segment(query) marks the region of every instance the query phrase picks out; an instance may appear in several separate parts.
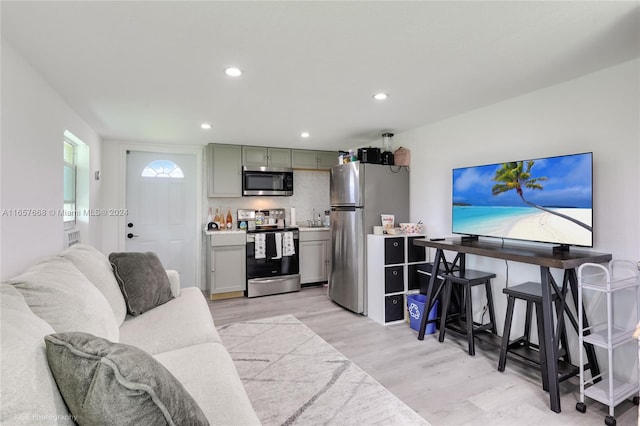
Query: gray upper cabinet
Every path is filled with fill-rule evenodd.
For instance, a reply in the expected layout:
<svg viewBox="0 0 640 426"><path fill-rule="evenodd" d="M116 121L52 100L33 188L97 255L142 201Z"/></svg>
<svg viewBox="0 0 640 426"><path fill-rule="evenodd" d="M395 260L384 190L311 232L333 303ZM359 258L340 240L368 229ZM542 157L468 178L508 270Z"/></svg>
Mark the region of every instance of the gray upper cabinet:
<svg viewBox="0 0 640 426"><path fill-rule="evenodd" d="M291 150L287 148L272 148L252 146L242 146L242 165L247 166L258 166L281 167L291 167Z"/></svg>
<svg viewBox="0 0 640 426"><path fill-rule="evenodd" d="M238 145L214 144L208 144L207 150L208 197L242 197L242 147Z"/></svg>
<svg viewBox="0 0 640 426"><path fill-rule="evenodd" d="M318 165L318 169L330 169L338 164L338 152L334 151L317 151Z"/></svg>
<svg viewBox="0 0 640 426"><path fill-rule="evenodd" d="M274 167L291 167L291 150L287 148L269 148L267 153L268 157L268 165Z"/></svg>
<svg viewBox="0 0 640 426"><path fill-rule="evenodd" d="M313 169L317 168L317 151L309 150L304 150L292 149L292 167L297 168L304 168Z"/></svg>
<svg viewBox="0 0 640 426"><path fill-rule="evenodd" d="M268 157L266 147L242 146L242 164L245 166L266 166Z"/></svg>
<svg viewBox="0 0 640 426"><path fill-rule="evenodd" d="M305 169L320 169L327 170L329 169L338 163L338 153L333 151L297 150L299 149L291 150L292 164L292 168Z"/></svg>

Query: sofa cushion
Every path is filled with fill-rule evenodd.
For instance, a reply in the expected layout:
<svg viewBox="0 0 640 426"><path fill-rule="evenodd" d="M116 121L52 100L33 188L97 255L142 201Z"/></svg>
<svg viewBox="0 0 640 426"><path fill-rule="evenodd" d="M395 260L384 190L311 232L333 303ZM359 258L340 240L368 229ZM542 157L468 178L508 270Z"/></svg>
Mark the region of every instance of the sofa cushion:
<svg viewBox="0 0 640 426"><path fill-rule="evenodd" d="M166 273L169 280L173 297L179 297L181 285L180 284L180 278L179 273L175 270L166 270Z"/></svg>
<svg viewBox="0 0 640 426"><path fill-rule="evenodd" d="M23 297L12 285L3 282L0 286L0 349L2 390L0 404L0 425L22 424L49 425L53 424L70 425L75 424L60 394L47 363L43 338L54 331L52 327L31 311Z"/></svg>
<svg viewBox="0 0 640 426"><path fill-rule="evenodd" d="M147 312L143 315L129 318L120 326L120 342L133 345L150 353L155 354L196 344L221 341L214 324L206 299L200 290L193 287L182 289L180 296Z"/></svg>
<svg viewBox="0 0 640 426"><path fill-rule="evenodd" d="M255 413L233 362L225 347L219 343L205 343L154 355L157 360L161 363L178 379L197 402L212 425L259 425L260 422Z"/></svg>
<svg viewBox="0 0 640 426"><path fill-rule="evenodd" d="M164 367L145 352L132 346L116 343L84 333L71 332L50 335L45 337L47 358L56 382L67 405L79 424L103 425L122 424L141 425L174 424L205 425L209 423L199 406L176 378Z"/></svg>
<svg viewBox="0 0 640 426"><path fill-rule="evenodd" d="M61 252L61 256L71 261L77 269L85 275L89 281L101 291L109 303L114 313L116 321L120 326L126 317L127 310L123 296L115 277L110 263L107 257L95 248L89 245L81 244L76 244Z"/></svg>
<svg viewBox="0 0 640 426"><path fill-rule="evenodd" d="M124 252L122 253L111 253L109 257L115 276L124 297L129 314L136 316L165 303L173 297L170 283L165 270L156 254L151 252L142 253L134 252Z"/></svg>
<svg viewBox="0 0 640 426"><path fill-rule="evenodd" d="M17 277L8 280L24 297L27 303L33 312L52 326L56 332L79 331L89 333L115 341L119 340L119 328L112 309L104 296L70 261L61 257L55 256L44 260Z"/></svg>

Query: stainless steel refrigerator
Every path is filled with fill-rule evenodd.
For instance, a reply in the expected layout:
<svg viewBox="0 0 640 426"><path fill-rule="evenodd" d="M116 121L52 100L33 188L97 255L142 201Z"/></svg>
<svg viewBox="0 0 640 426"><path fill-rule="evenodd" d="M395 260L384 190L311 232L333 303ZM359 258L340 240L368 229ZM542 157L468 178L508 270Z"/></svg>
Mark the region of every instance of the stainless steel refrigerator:
<svg viewBox="0 0 640 426"><path fill-rule="evenodd" d="M366 258L366 248L367 234L373 233L373 226L381 224L381 214L394 214L396 223L409 222L409 171L404 167L355 162L332 167L330 177L331 226L332 240L331 270L329 280L329 295L332 300L353 312L367 314L366 299L367 295Z"/></svg>

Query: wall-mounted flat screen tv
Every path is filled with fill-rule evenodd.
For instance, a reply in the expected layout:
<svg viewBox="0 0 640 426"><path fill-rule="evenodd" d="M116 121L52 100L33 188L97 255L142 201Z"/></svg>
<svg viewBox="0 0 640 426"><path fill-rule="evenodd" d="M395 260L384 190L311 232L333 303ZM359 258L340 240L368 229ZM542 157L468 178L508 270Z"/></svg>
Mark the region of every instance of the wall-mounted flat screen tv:
<svg viewBox="0 0 640 426"><path fill-rule="evenodd" d="M593 247L593 173L592 152L459 168L453 169L452 192L452 233L474 236L483 236L559 244L563 246L578 246Z"/></svg>

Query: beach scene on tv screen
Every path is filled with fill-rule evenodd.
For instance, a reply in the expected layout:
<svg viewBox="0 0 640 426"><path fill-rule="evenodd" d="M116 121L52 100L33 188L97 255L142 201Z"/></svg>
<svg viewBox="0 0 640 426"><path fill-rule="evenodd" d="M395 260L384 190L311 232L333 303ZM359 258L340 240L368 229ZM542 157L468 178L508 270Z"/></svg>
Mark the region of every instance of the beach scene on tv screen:
<svg viewBox="0 0 640 426"><path fill-rule="evenodd" d="M579 154L453 169L453 190L452 229L454 233L583 246L592 246L592 162L591 153Z"/></svg>

